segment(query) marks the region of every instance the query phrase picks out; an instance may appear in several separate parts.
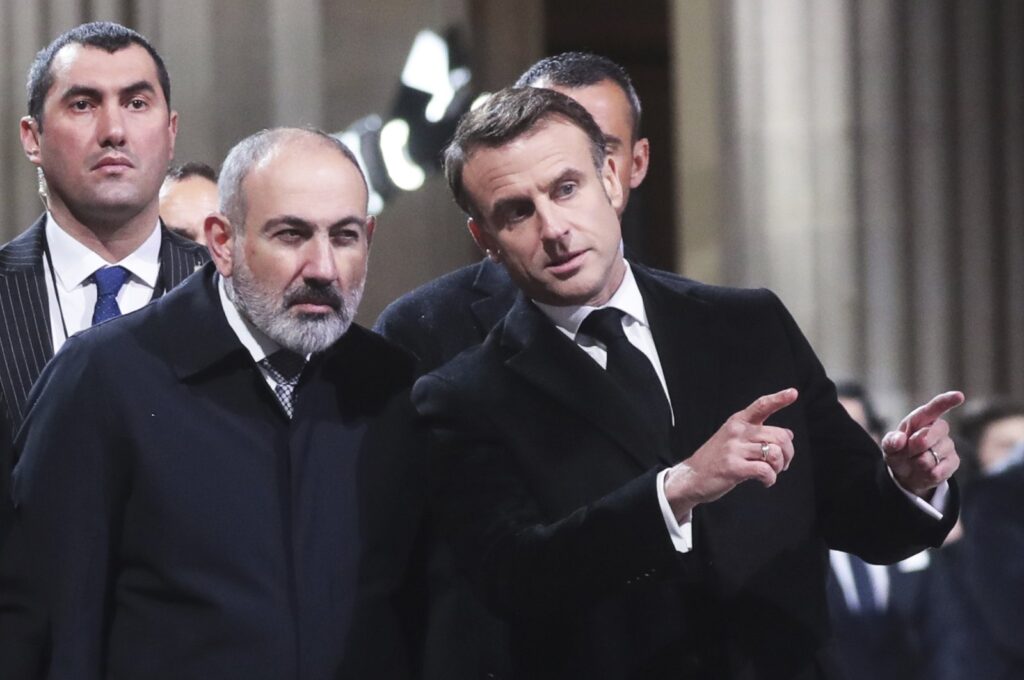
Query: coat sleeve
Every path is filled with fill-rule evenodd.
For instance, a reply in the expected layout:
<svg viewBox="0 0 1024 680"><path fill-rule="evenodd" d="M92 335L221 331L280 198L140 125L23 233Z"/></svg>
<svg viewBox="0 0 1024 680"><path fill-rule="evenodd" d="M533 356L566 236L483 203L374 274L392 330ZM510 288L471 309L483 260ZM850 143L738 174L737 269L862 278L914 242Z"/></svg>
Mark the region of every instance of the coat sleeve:
<svg viewBox="0 0 1024 680"><path fill-rule="evenodd" d="M73 337L42 374L30 397L30 410L15 445L21 456L13 474L12 496L15 508L13 530L0 558L0 634L14 637L0 646L0 667L5 668L5 678L35 677L35 665L42 662L52 677L101 678L104 660L102 640L109 624L108 608L111 592L111 559L117 543L118 509L123 494L125 474L113 416L106 409L112 396L105 392L103 373L93 369L79 339Z"/></svg>
<svg viewBox="0 0 1024 680"><path fill-rule="evenodd" d="M955 523L959 509L959 497L955 482L951 480L951 490L942 520L936 520L914 505L898 487L885 464L880 448L863 429L851 419L837 399L835 388L808 342L787 310L774 294L770 294L778 320L788 342L800 393L799 404L808 438L803 447L812 454L817 503L817 514L823 536L831 548L854 553L873 563L893 563L931 547L938 547Z"/></svg>

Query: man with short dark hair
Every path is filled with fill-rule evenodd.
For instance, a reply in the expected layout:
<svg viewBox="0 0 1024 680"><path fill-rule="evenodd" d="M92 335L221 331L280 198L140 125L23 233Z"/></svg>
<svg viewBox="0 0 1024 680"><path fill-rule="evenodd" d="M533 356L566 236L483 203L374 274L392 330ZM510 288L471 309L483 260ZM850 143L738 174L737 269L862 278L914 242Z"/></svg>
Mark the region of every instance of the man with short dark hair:
<svg viewBox="0 0 1024 680"><path fill-rule="evenodd" d="M517 290L503 268L488 256L475 264L464 267L434 280L401 297L386 308L377 320L374 329L414 354L418 358L417 372L425 373L441 365L466 348L479 344L512 305ZM625 209L631 189L640 185L646 175L649 161L649 141L640 136L641 111L640 100L629 76L621 66L602 56L578 52L568 52L543 59L535 64L518 79L517 85L550 88L574 98L593 116L605 136L607 154L612 158L624 192L620 215Z"/></svg>
<svg viewBox="0 0 1024 680"><path fill-rule="evenodd" d="M218 202L217 183L217 173L211 166L200 162L189 162L170 168L159 192L160 216L166 228L173 233L201 244L205 245L204 221L207 216L217 211Z"/></svg>
<svg viewBox="0 0 1024 680"><path fill-rule="evenodd" d="M959 461L942 414L964 400L959 392L944 393L911 413L883 441L884 455L837 401L833 385L785 308L770 291L715 288L624 260L617 214L624 194L603 134L585 109L560 93L536 87L501 90L463 118L445 155L446 175L477 243L503 265L521 292L513 306L482 343L417 381L412 398L436 437L437 509L445 534L487 601L511 626L516 677L613 679L678 677L806 680L830 677L825 589L828 546L854 552L873 562L892 562L941 541L957 517L955 486L947 484Z"/></svg>
<svg viewBox="0 0 1024 680"><path fill-rule="evenodd" d="M409 678L419 646L413 640L416 603L406 578L421 514L422 458L409 395L413 361L403 352L352 322L362 295L375 219L367 214L366 182L351 152L329 134L303 129L275 129L243 139L227 156L220 180L221 212L208 218L205 227L213 263L146 309L74 336L44 372L32 394L32 407L16 444L23 454L14 474L15 520L8 550L0 559L0 664L5 680L34 677L38 665L60 678L385 679ZM41 611L44 627L26 614Z"/></svg>
<svg viewBox="0 0 1024 680"><path fill-rule="evenodd" d="M478 345L512 305L518 289L491 252L478 262L453 271L412 291L390 304L379 317L373 329L417 356L417 374L424 374L442 365L467 348ZM626 70L604 56L579 52L568 52L541 59L518 78L517 85L550 88L575 99L592 115L604 136L605 150L613 162L623 190L623 200L617 211L622 215L631 189L638 187L646 176L649 160L649 141L640 135L642 109L640 99ZM504 677L511 664L504 625L488 613L450 564L444 549L434 557L432 602L426 662L426 680L454 680L459 678Z"/></svg>
<svg viewBox="0 0 1024 680"><path fill-rule="evenodd" d="M25 415L27 394L44 366L70 335L122 312L134 311L178 284L209 258L205 250L160 228L156 195L173 153L178 118L170 106L170 80L160 56L143 36L118 24L100 22L81 25L63 34L36 55L27 79L28 115L20 121L21 142L26 156L37 168L46 191L46 213L25 232L0 248L0 408L0 547L9 517L8 482L12 462L11 441Z"/></svg>

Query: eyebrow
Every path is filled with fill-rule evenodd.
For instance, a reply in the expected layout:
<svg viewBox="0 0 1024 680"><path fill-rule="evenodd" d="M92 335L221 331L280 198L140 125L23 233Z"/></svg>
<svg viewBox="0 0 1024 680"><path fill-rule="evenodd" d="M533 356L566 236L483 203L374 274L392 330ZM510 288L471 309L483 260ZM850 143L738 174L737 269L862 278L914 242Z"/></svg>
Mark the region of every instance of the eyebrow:
<svg viewBox="0 0 1024 680"><path fill-rule="evenodd" d="M294 227L299 227L311 230L315 230L317 225L299 216L286 214L273 217L267 220L262 227L262 231L265 232L279 225L286 225ZM363 218L356 215L349 215L328 226L327 231L335 228L356 225L365 228L368 218Z"/></svg>
<svg viewBox="0 0 1024 680"><path fill-rule="evenodd" d="M568 167L552 180L544 186L544 192L549 194L556 185L567 180L572 180L579 181L585 177L585 173L574 167ZM532 199L522 196L512 196L506 198L500 199L493 204L490 211L492 217L499 215L505 210L514 205L522 203L528 203L532 204Z"/></svg>
<svg viewBox="0 0 1024 680"><path fill-rule="evenodd" d="M62 100L66 100L82 96L94 99L102 99L103 93L98 89L93 87L81 85L73 85L66 89L61 98ZM118 95L121 97L128 96L144 92L149 93L155 93L155 88L152 83L142 80L131 84L119 90Z"/></svg>
<svg viewBox="0 0 1024 680"><path fill-rule="evenodd" d="M623 146L623 140L614 135L606 134L605 133L604 138L605 144L607 148L617 148Z"/></svg>

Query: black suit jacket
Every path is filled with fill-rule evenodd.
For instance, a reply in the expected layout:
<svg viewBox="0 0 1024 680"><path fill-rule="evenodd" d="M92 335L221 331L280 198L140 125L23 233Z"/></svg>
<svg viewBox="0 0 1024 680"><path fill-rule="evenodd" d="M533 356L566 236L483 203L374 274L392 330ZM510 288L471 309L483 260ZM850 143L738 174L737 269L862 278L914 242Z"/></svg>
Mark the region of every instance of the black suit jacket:
<svg viewBox="0 0 1024 680"><path fill-rule="evenodd" d="M922 637L927 628L923 617L927 615L926 584L930 575L927 569L903 571L898 564L886 567L889 586L889 597L884 609L868 613L850 608L834 572L830 572L827 590L827 596L841 677L850 680L870 679L874 680L931 680L935 677L926 674L926 649L931 646L928 639Z"/></svg>
<svg viewBox="0 0 1024 680"><path fill-rule="evenodd" d="M354 326L333 347L311 361L298 386L294 418L288 421L268 385L222 314L211 263L203 272L147 308L77 334L45 369L32 394L30 411L16 443L22 455L14 473L13 494L17 508L0 584L0 662L7 678L31 677L40 657L53 677L302 679L335 678L404 678L411 672L411 645L403 627L416 624L404 611L407 568L420 517L419 435L408 395L413 360L376 335ZM42 609L46 627L26 615Z"/></svg>
<svg viewBox="0 0 1024 680"><path fill-rule="evenodd" d="M403 296L386 307L375 323L374 330L414 354L417 359L417 374L424 374L442 365L467 348L480 344L487 334L508 311L515 299L518 290L502 266L486 258L479 262L462 268L434 280Z"/></svg>
<svg viewBox="0 0 1024 680"><path fill-rule="evenodd" d="M518 290L502 266L485 258L432 281L399 298L384 310L374 325L375 330L413 354L417 358L416 373L422 375L444 364L463 351L479 344L508 311L516 297ZM506 625L487 610L455 565L447 545L431 540L429 588L429 609L424 652L424 680L472 680L508 677L510 664Z"/></svg>
<svg viewBox="0 0 1024 680"><path fill-rule="evenodd" d="M941 541L956 517L956 493L942 523L916 509L894 485L874 443L837 403L833 386L790 316L772 293L715 288L634 266L667 380L677 423L668 448L643 429L633 401L616 389L607 374L522 296L482 345L416 382L413 399L435 433L443 483L436 502L461 559L475 576L488 601L512 623L519 676L526 678L633 678L674 677L755 679L828 677L822 652L828 637L825 589L828 544L875 561L895 561ZM679 555L672 546L656 498L655 480L658 470L693 453L731 415L762 395L793 385L801 390L799 400L770 421L794 431L796 459L771 489L749 482L694 512L694 551Z"/></svg>
<svg viewBox="0 0 1024 680"><path fill-rule="evenodd" d="M11 448L14 436L24 417L27 397L32 386L53 354L52 334L46 285L47 270L43 256L45 245L45 216L42 216L26 231L0 248L0 370L0 487L4 490L0 504L0 547L9 521L9 475L14 463ZM176 286L209 258L206 248L162 229L159 276L154 294L154 299Z"/></svg>

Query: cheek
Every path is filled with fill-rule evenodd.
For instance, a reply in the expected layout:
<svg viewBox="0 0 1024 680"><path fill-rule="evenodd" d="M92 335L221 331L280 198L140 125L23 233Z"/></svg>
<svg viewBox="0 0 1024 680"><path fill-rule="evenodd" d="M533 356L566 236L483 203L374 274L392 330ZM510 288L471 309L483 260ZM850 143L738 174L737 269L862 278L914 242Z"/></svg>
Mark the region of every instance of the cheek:
<svg viewBox="0 0 1024 680"><path fill-rule="evenodd" d="M360 283L366 276L368 265L368 253L364 250L359 252L346 251L335 257L335 265L338 272L338 276L342 283L347 288Z"/></svg>
<svg viewBox="0 0 1024 680"><path fill-rule="evenodd" d="M245 263L254 278L273 287L285 287L297 274L297 269L293 258L284 253L271 251L266 252L259 248L251 248L251 241L247 241L245 249Z"/></svg>

